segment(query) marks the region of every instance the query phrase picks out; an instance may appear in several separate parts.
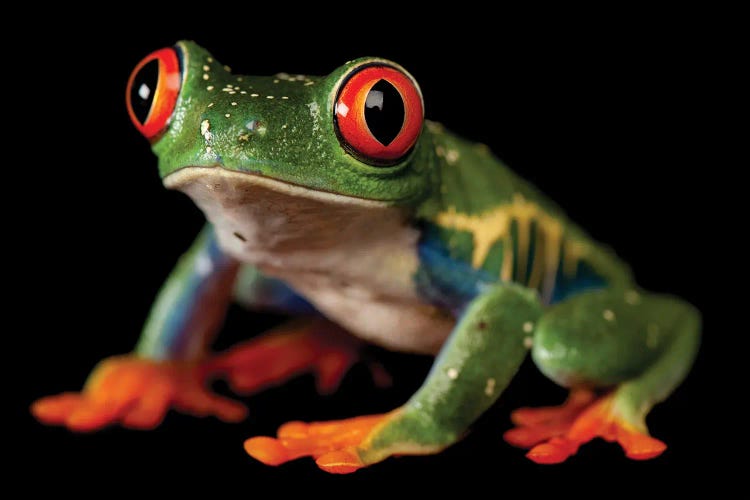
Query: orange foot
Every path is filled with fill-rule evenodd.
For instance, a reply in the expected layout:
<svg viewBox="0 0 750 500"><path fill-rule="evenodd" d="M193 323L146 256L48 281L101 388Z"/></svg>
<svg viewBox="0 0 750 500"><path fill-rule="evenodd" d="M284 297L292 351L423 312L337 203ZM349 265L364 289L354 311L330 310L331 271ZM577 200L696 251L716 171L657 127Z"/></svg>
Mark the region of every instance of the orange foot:
<svg viewBox="0 0 750 500"><path fill-rule="evenodd" d="M95 430L118 422L127 428L150 429L160 424L170 407L200 416L214 415L223 420L233 422L242 420L246 414L246 409L242 404L212 393L205 386L205 373L196 363L155 361L127 355L105 359L94 369L81 393L68 393L42 398L32 404L31 411L40 422L49 425L63 425L74 431L85 432Z"/></svg>
<svg viewBox="0 0 750 500"><path fill-rule="evenodd" d="M619 417L613 412L614 394L610 394L597 399L592 392L585 390L573 390L566 402L561 407L523 408L512 413L511 418L516 427L506 432L504 437L507 442L515 446L532 449L526 454L528 458L537 463L548 464L563 462L578 451L579 447L595 438L600 437L610 442L616 441L620 444L628 458L642 460L653 458L661 454L667 448L664 443L640 431L632 424Z"/></svg>
<svg viewBox="0 0 750 500"><path fill-rule="evenodd" d="M357 449L377 425L385 420L389 414L362 416L343 420L313 423L291 422L282 425L277 432L277 438L265 437L254 437L245 441L244 448L249 455L266 464L275 466L305 456L312 456L320 468L328 472L342 474L351 473L367 465L360 458Z"/></svg>
<svg viewBox="0 0 750 500"><path fill-rule="evenodd" d="M234 391L243 394L248 394L282 382L300 374L312 371L316 376L317 388L320 393L330 393L336 390L347 371L359 358L360 343L340 327L322 318L287 323L268 333L232 348L228 352L218 355L204 365L205 369L213 374L225 377ZM390 384L390 378L380 364L369 363L370 370L377 385L384 386Z"/></svg>

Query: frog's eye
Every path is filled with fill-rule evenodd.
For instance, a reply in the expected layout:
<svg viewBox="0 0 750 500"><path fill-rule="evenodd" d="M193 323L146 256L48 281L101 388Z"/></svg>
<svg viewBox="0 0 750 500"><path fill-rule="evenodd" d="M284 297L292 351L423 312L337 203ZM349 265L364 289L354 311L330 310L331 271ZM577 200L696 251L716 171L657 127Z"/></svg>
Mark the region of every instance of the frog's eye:
<svg viewBox="0 0 750 500"><path fill-rule="evenodd" d="M382 64L374 64L356 68L352 73L345 78L339 88L334 109L336 130L342 145L348 152L360 160L376 166L386 166L396 164L412 149L420 134L423 121L423 107L421 94L416 83L409 75L394 67Z"/></svg>
<svg viewBox="0 0 750 500"><path fill-rule="evenodd" d="M164 48L150 54L139 63L133 71L128 82L126 98L129 115L136 128L148 139L152 139L159 135L168 125L176 104L181 82L179 58L175 48Z"/></svg>

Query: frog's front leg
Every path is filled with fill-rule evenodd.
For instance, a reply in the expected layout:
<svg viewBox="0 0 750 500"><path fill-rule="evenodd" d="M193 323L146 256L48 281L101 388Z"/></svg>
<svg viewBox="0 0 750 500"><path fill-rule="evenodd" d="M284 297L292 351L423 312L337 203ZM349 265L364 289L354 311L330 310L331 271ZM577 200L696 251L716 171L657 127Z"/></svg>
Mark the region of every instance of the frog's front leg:
<svg viewBox="0 0 750 500"><path fill-rule="evenodd" d="M475 299L469 304L435 362L424 384L405 405L389 413L329 422L312 423L290 422L279 429L277 439L265 437L250 438L244 445L248 453L264 463L275 465L304 456L314 456L319 467L332 473L348 473L395 455L436 453L460 439L478 416L494 403L516 372L530 346L529 341L533 326L542 312L542 307L535 292L513 284L503 284L494 287Z"/></svg>
<svg viewBox="0 0 750 500"><path fill-rule="evenodd" d="M213 415L225 421L240 421L247 413L243 404L212 393L207 385L211 378L225 377L237 392L246 394L285 380L306 371L316 372L321 392L333 390L350 365L356 360L358 344L336 326L318 316L289 323L218 355L211 354L207 346L220 327L233 294L247 305L287 310L296 313L310 312L312 308L280 283L245 268L237 280L239 264L220 249L211 228L207 226L178 264L159 293L135 352L105 359L94 368L81 393L68 393L42 398L32 405L31 411L42 423L65 426L74 431L90 431L112 424L143 429L157 426L170 408L198 416ZM241 290L233 290L235 282Z"/></svg>
<svg viewBox="0 0 750 500"><path fill-rule="evenodd" d="M243 418L246 411L243 405L212 393L205 386L208 374L201 364L204 359L206 346L220 326L232 295L232 287L239 264L221 251L210 226L206 226L190 248L181 258L162 288L152 308L140 340L134 352L104 359L95 367L80 394L72 392L38 399L30 409L40 422L52 425L62 425L76 431L90 431L115 423L134 428L151 428L159 424L171 406L187 412L200 415L213 414L225 420L235 421Z"/></svg>

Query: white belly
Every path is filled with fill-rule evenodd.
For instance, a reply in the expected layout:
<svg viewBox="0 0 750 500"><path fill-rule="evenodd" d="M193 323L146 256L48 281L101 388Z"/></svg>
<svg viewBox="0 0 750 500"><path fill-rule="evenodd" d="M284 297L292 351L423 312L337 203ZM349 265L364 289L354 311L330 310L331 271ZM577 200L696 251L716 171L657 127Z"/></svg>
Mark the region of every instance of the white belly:
<svg viewBox="0 0 750 500"><path fill-rule="evenodd" d="M280 278L308 300L322 313L357 336L390 349L429 354L437 353L453 327L454 321L449 315L422 301L416 291L412 278L419 265L416 249L419 233L409 225L403 212L382 202L364 200L311 190L262 177L215 168L190 167L173 173L164 180L166 185L183 191L191 197L213 224L220 244L225 251L241 261L254 265L267 275Z"/></svg>
<svg viewBox="0 0 750 500"><path fill-rule="evenodd" d="M367 341L392 350L425 354L436 354L451 331L454 321L449 315L430 305L423 303L411 293L406 293L400 297L381 296L376 289L364 285L344 283L328 275L313 273L280 277L311 302L323 314L355 335Z"/></svg>

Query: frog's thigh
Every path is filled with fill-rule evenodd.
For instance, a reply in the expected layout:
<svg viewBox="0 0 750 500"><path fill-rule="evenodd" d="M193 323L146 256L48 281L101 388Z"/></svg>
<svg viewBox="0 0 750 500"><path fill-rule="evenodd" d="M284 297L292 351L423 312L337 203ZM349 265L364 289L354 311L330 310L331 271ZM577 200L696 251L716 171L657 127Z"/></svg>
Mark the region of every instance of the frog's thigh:
<svg viewBox="0 0 750 500"><path fill-rule="evenodd" d="M539 369L552 380L565 387L600 387L619 386L617 399L627 407L626 411L633 423L640 421L654 404L662 400L681 382L692 364L699 342L700 316L692 306L676 298L628 289L607 289L582 293L549 308L540 319L535 329L532 356Z"/></svg>

